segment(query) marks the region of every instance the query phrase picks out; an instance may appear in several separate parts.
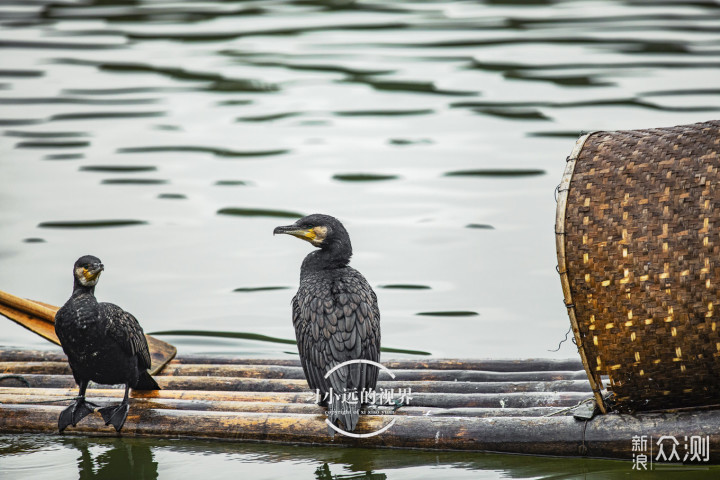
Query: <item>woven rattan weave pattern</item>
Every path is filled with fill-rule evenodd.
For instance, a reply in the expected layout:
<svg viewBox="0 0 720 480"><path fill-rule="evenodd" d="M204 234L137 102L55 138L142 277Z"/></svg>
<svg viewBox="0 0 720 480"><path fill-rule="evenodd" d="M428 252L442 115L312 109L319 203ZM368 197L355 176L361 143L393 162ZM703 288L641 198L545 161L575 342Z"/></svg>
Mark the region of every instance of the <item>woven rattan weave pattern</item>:
<svg viewBox="0 0 720 480"><path fill-rule="evenodd" d="M577 157L568 192L564 228L566 269L580 336L578 343L584 349L590 371L597 378L607 376L613 397L608 406L617 410L648 410L720 404L720 192L720 120L691 125L647 130L596 132L588 137Z"/></svg>

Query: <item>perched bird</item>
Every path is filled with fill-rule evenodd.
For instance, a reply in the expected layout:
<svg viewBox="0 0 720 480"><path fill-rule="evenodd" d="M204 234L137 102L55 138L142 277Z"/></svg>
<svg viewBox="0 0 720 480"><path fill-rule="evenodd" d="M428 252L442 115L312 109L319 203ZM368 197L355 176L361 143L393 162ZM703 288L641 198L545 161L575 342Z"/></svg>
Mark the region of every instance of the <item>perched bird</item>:
<svg viewBox="0 0 720 480"><path fill-rule="evenodd" d="M362 359L378 362L380 354L380 315L376 294L361 273L348 265L352 254L352 248L349 236L342 223L330 215L314 214L302 218L292 225L276 227L273 234L288 234L307 241L319 249L306 256L301 266L299 290L292 300L292 317L302 366L310 388L321 393L321 405L328 407L328 418L332 424L342 423L346 431L354 430L358 421L363 391L375 390L379 367L366 363L353 363L339 368L326 378L326 374L337 365L350 360ZM328 405L329 395L341 395L349 394L347 402ZM354 405L350 402L353 397L359 401Z"/></svg>
<svg viewBox="0 0 720 480"><path fill-rule="evenodd" d="M58 428L61 433L69 424L75 426L81 419L94 411L95 405L85 400L85 394L89 381L105 384L125 384L125 397L119 406L100 408L100 412L107 425L112 424L119 433L125 421L129 408L129 388L141 390L159 390L159 386L147 371L152 363L147 342L142 329L135 317L114 304L97 302L94 291L104 266L97 257L86 255L76 261L73 269L74 283L72 295L55 316L55 331L67 356L75 380L79 387L79 396L76 401L61 413L58 420Z"/></svg>

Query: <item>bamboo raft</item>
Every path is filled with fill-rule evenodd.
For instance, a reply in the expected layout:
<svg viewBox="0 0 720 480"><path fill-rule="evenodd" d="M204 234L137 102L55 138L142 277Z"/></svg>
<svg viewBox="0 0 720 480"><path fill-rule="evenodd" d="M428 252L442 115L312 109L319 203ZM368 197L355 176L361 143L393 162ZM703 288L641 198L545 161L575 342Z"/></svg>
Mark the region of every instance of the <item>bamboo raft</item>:
<svg viewBox="0 0 720 480"><path fill-rule="evenodd" d="M657 438L663 435L710 436L711 461L720 458L720 415L714 410L599 415L589 420L577 420L570 409L594 396L581 363L575 360L402 360L382 362L396 376L393 380L382 370L378 389L411 389L411 400L399 408L362 416L356 434L374 433L393 421L392 427L380 434L362 439L328 434L323 408L316 406L313 392L309 391L298 360L243 359L234 357L179 355L155 376L162 390L153 392L132 392L130 414L120 435L128 437L196 438L241 441L498 452L528 454L632 459L632 437L640 434ZM0 433L57 433L57 416L78 392L65 357L61 350L33 351L0 349ZM118 436L112 427L105 426L98 413L67 429L64 434ZM123 389L91 384L86 397L102 406L120 401Z"/></svg>

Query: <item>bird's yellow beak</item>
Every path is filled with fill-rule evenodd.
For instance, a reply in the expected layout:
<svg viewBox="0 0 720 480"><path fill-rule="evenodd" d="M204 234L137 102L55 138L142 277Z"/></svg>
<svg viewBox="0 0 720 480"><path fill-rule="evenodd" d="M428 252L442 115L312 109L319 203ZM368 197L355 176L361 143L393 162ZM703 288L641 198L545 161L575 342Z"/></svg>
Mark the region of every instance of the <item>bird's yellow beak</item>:
<svg viewBox="0 0 720 480"><path fill-rule="evenodd" d="M104 264L93 264L90 268L86 267L83 268L82 275L88 282L96 280L104 269Z"/></svg>
<svg viewBox="0 0 720 480"><path fill-rule="evenodd" d="M313 228L305 229L299 228L294 225L290 225L288 226L280 226L275 228L272 234L286 234L294 236L298 238L310 241L314 240L317 236L315 231Z"/></svg>
<svg viewBox="0 0 720 480"><path fill-rule="evenodd" d="M310 228L301 228L294 225L290 225L288 226L279 226L274 229L273 234L288 234L309 242L315 246L319 246L323 241L327 232L326 227L318 226Z"/></svg>

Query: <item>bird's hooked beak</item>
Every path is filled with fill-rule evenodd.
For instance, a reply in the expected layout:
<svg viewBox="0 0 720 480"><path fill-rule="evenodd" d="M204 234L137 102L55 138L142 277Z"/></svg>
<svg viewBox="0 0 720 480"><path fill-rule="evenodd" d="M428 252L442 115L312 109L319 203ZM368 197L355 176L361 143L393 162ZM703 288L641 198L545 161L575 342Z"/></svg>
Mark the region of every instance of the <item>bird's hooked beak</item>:
<svg viewBox="0 0 720 480"><path fill-rule="evenodd" d="M296 225L290 225L286 226L280 226L275 228L272 235L281 234L288 234L307 241L317 247L321 245L324 240L327 233L327 228L320 226L309 228L302 228Z"/></svg>
<svg viewBox="0 0 720 480"><path fill-rule="evenodd" d="M84 266L82 274L86 281L91 282L96 281L100 274L104 269L104 265L101 263L94 263L85 268Z"/></svg>

